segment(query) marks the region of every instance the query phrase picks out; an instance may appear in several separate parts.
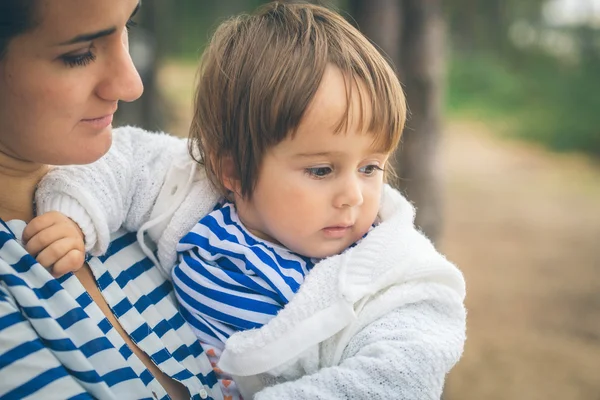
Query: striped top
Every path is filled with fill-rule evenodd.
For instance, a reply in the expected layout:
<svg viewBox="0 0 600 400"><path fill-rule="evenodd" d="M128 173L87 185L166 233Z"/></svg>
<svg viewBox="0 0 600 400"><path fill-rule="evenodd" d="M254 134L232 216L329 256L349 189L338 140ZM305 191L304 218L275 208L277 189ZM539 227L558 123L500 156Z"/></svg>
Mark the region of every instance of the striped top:
<svg viewBox="0 0 600 400"><path fill-rule="evenodd" d="M77 279L70 273L57 281L23 249L19 240L24 224L13 232L5 222L0 220L0 399L169 399L167 393L127 345ZM136 241L135 233L120 233L116 235L106 256L87 260L96 279L99 289L121 325L134 341L166 375L184 384L190 392L192 399L223 398L213 371L207 357L192 331L178 312L171 285L142 253Z"/></svg>
<svg viewBox="0 0 600 400"><path fill-rule="evenodd" d="M316 260L296 254L281 246L259 239L248 231L240 221L233 204L226 202L201 219L191 231L183 237L177 247L179 262L174 268L172 274L176 296L182 306L181 312L193 328L200 341L221 349L229 336L238 331L261 327L271 319L292 299Z"/></svg>

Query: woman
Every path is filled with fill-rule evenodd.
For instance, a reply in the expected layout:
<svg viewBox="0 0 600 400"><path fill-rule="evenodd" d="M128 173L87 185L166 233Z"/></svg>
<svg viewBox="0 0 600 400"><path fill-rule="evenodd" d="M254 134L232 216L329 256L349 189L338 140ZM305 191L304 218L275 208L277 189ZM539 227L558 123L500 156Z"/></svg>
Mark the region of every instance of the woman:
<svg viewBox="0 0 600 400"><path fill-rule="evenodd" d="M128 53L127 24L139 5L137 0L1 0L0 7L0 384L0 399L94 398L107 399L174 398L224 398L208 359L176 309L171 286L141 251L136 242L135 233L116 234L106 256L89 259L79 271L57 280L25 251L19 240L24 224L34 217L33 195L36 185L52 165L92 163L106 153L111 145L111 121L119 100L134 101L143 90ZM287 399L360 399L383 398L381 393L396 393L398 399L415 399L415 393L424 393L423 388L442 388L444 374L459 357L464 339L464 324L444 320L447 303L421 301L392 314L393 323L383 318L363 329L377 328L383 334L376 340L391 343L396 353L419 362L420 368L409 370L389 369L388 355L375 352L366 336L360 333L347 345L348 362L292 382L276 385L257 394L256 400ZM441 314L440 323L423 331L396 328L419 316L425 311L429 314ZM441 352L447 364L436 375L435 382L426 380L433 355L438 359ZM426 339L448 334L456 340L447 348L438 348ZM353 374L339 374L342 369Z"/></svg>
<svg viewBox="0 0 600 400"><path fill-rule="evenodd" d="M127 25L139 6L138 0L3 0L0 4L0 203L0 386L0 398L96 398L107 399L174 398L223 398L207 358L177 311L169 285L137 248L134 234L122 235L113 242L110 254L102 258L93 258L76 274L57 281L28 255L17 241L25 223L33 218L33 195L36 185L51 165L92 163L108 151L111 145L111 122L119 100L133 101L142 94L142 84L129 56Z"/></svg>

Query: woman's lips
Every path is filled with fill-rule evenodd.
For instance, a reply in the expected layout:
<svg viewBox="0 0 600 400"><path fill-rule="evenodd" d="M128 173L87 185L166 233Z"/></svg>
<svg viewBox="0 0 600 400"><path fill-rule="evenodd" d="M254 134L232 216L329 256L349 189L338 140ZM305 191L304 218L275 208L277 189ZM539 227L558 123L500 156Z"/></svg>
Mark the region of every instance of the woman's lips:
<svg viewBox="0 0 600 400"><path fill-rule="evenodd" d="M81 120L82 123L95 129L103 129L111 125L113 120L113 114L109 114L98 118L89 119L85 119Z"/></svg>

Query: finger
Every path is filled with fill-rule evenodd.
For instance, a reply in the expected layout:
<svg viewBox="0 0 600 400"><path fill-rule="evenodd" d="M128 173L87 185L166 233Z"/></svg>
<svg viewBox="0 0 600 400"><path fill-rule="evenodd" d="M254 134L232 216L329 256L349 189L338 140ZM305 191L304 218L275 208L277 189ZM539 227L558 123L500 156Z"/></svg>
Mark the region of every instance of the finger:
<svg viewBox="0 0 600 400"><path fill-rule="evenodd" d="M25 243L29 241L30 239L41 231L48 228L56 223L56 216L52 213L47 213L40 216L34 218L28 223L23 232L22 238Z"/></svg>
<svg viewBox="0 0 600 400"><path fill-rule="evenodd" d="M31 238L25 244L25 249L31 254L35 256L54 243L60 240L68 237L64 229L62 229L58 226L51 226L41 231Z"/></svg>
<svg viewBox="0 0 600 400"><path fill-rule="evenodd" d="M68 253L73 249L83 251L75 239L66 237L58 240L54 242L49 246L45 248L36 256L36 260L41 264L46 267L50 267L56 263Z"/></svg>
<svg viewBox="0 0 600 400"><path fill-rule="evenodd" d="M85 259L85 255L83 251L76 249L72 249L63 257L56 262L51 269L51 273L55 278L59 278L69 272L74 272L78 270L83 266Z"/></svg>

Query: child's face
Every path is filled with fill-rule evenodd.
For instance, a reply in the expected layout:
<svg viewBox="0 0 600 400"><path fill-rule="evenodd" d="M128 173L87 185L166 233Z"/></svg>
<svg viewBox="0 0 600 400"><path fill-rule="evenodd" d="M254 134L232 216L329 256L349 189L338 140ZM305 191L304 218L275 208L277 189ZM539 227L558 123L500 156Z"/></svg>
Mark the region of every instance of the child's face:
<svg viewBox="0 0 600 400"><path fill-rule="evenodd" d="M359 131L358 118L361 106L357 90L353 89L353 103L350 109L350 121L346 132L335 133L335 128L341 119L346 108L346 98L343 77L340 71L333 67L328 67L323 80L293 139L289 137L268 151L264 158L254 192L250 201L236 196L236 208L241 219L247 228L257 236L281 244L294 252L308 257L323 258L339 253L358 240L367 232L375 220L378 212L383 182L383 170L389 154L373 148L373 135ZM369 112L365 112L364 118L370 118Z"/></svg>

